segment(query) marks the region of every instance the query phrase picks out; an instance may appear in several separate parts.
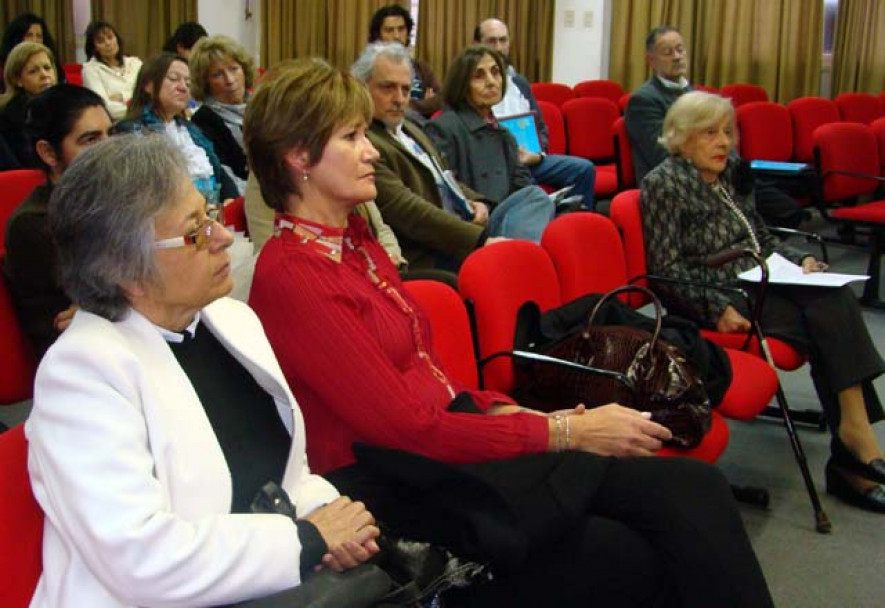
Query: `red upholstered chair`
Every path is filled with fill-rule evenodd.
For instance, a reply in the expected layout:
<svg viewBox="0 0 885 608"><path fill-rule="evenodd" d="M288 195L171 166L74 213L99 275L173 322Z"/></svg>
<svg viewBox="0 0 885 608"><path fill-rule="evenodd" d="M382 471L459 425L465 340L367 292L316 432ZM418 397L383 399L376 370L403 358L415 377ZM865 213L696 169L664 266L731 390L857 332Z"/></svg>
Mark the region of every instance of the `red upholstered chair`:
<svg viewBox="0 0 885 608"><path fill-rule="evenodd" d="M739 142L741 157L750 160L789 161L793 155L793 130L789 112L784 106L771 102L751 102L742 105L736 109L736 122L740 133Z"/></svg>
<svg viewBox="0 0 885 608"><path fill-rule="evenodd" d="M574 98L574 92L572 88L564 84L556 83L548 83L533 83L530 85L533 96L539 101L547 101L561 107L565 102Z"/></svg>
<svg viewBox="0 0 885 608"><path fill-rule="evenodd" d="M591 160L596 166L596 179L594 192L597 197L608 197L617 192L618 186L616 167L614 163L615 151L611 134L614 123L620 116L620 111L615 103L606 99L585 97L574 99L565 103L562 107L569 144L569 154Z"/></svg>
<svg viewBox="0 0 885 608"><path fill-rule="evenodd" d="M232 200L228 203L224 205L223 212L223 218L225 227L230 228L237 232L245 233L248 237L248 228L244 206L244 197L240 196Z"/></svg>
<svg viewBox="0 0 885 608"><path fill-rule="evenodd" d="M27 470L27 442L21 424L0 435L0 531L0 570L4 575L3 583L0 587L0 606L7 608L26 608L29 604L42 571L43 513L33 495Z"/></svg>
<svg viewBox="0 0 885 608"><path fill-rule="evenodd" d="M613 199L610 211L610 217L622 234L628 275L632 278L646 276L647 272L642 223L639 202L640 190L629 190L618 195ZM808 469L807 462L792 420L792 414L782 388L778 382L775 393L796 460L806 485L815 515L818 532L828 532L830 528L829 521L821 506L813 480ZM804 364L805 358L784 342L773 338L767 338L767 343L772 356L771 361L778 369L793 370ZM763 354L757 340L745 334L723 334L718 332L703 330L704 336L724 347L741 349L761 357ZM647 281L639 280L638 284L647 284Z"/></svg>
<svg viewBox="0 0 885 608"><path fill-rule="evenodd" d="M636 187L636 180L632 154L632 148L626 128L625 118L619 117L612 126L617 175L618 181L618 190L621 191Z"/></svg>
<svg viewBox="0 0 885 608"><path fill-rule="evenodd" d="M14 210L31 192L36 186L45 182L46 176L43 171L34 169L20 169L0 172L0 256L5 252L5 229L8 218Z"/></svg>
<svg viewBox="0 0 885 608"><path fill-rule="evenodd" d="M447 373L453 378L470 388L476 388L478 384L478 374L469 317L463 301L458 293L450 286L438 281L428 280L413 280L404 282L405 287L430 319L433 349L439 356Z"/></svg>
<svg viewBox="0 0 885 608"><path fill-rule="evenodd" d="M63 70L67 83L73 85L82 86L83 84L82 73L83 65L79 63L67 63L63 65Z"/></svg>
<svg viewBox="0 0 885 608"><path fill-rule="evenodd" d="M721 88L720 93L723 96L731 99L735 109L746 103L757 101L770 101L765 89L759 85L744 83L727 84Z"/></svg>
<svg viewBox="0 0 885 608"><path fill-rule="evenodd" d="M885 249L885 199L881 197L883 182L879 152L879 143L872 129L867 125L849 122L826 124L816 129L813 135L816 168L820 177L820 201L824 206L841 205L829 211L829 217L843 224L867 227L870 232L868 274L871 278L865 283L861 303L866 306L885 309L885 305L880 298L879 289L881 278L881 257ZM858 197L874 196L874 201L855 204Z"/></svg>
<svg viewBox="0 0 885 608"><path fill-rule="evenodd" d="M551 102L538 100L537 102L542 114L542 118L547 129L548 135L548 153L561 155L566 153L567 149L567 139L564 120L561 112L559 106Z"/></svg>
<svg viewBox="0 0 885 608"><path fill-rule="evenodd" d="M877 119L870 124L870 128L876 136L878 144L880 167L880 174L885 176L885 116Z"/></svg>
<svg viewBox="0 0 885 608"><path fill-rule="evenodd" d="M839 111L842 121L849 122L855 122L868 125L873 121L882 116L882 110L879 98L871 94L860 92L840 93L834 101Z"/></svg>
<svg viewBox="0 0 885 608"><path fill-rule="evenodd" d="M617 103L620 111L622 115L625 113L627 105L629 102L632 93L626 93L619 98Z"/></svg>
<svg viewBox="0 0 885 608"><path fill-rule="evenodd" d="M473 307L480 358L494 353L513 350L517 316L524 304L534 301L542 312L561 305L559 286L555 268L549 256L543 248L531 242L514 240L475 250L464 262L459 273L459 292ZM661 450L660 455L682 455L714 462L725 449L728 439L728 428L720 416L714 416L714 423L701 445L692 450ZM513 389L513 367L510 359L502 357L488 362L483 371L486 387L507 393Z"/></svg>
<svg viewBox="0 0 885 608"><path fill-rule="evenodd" d="M815 129L821 125L841 121L838 109L833 101L819 97L804 97L795 99L787 104L787 108L790 114L793 128L794 142L794 160L799 162L812 163L814 159L812 135Z"/></svg>
<svg viewBox="0 0 885 608"><path fill-rule="evenodd" d="M557 218L549 224L542 237L541 246L549 253L557 272L562 302L567 302L589 293L603 293L628 283L627 264L621 237L615 225L609 218L596 214L570 214ZM733 369L733 381L717 411L727 417L745 420L758 416L776 394L777 377L773 368L757 356L734 349L725 349Z"/></svg>
<svg viewBox="0 0 885 608"><path fill-rule="evenodd" d="M700 84L692 84L693 89L710 93L715 94L721 94L720 90L714 87L706 85Z"/></svg>
<svg viewBox="0 0 885 608"><path fill-rule="evenodd" d="M33 394L33 384L36 367L36 359L20 327L18 318L4 276L0 272L0 405L11 405L30 399ZM3 263L3 257L0 255L0 267Z"/></svg>
<svg viewBox="0 0 885 608"><path fill-rule="evenodd" d="M608 99L616 104L625 93L622 86L617 82L605 79L598 80L589 80L580 82L574 85L573 89L576 97L592 97Z"/></svg>

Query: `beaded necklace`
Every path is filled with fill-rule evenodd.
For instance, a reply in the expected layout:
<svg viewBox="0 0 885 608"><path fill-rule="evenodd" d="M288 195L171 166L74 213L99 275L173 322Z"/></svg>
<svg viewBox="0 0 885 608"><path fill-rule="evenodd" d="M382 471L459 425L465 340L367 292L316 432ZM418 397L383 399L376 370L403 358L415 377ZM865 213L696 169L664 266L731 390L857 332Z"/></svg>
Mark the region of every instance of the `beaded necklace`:
<svg viewBox="0 0 885 608"><path fill-rule="evenodd" d="M719 196L721 200L725 203L746 229L750 237L754 250L757 254L761 253L761 246L756 236L748 219L741 211L736 204L723 184L717 180L716 184L712 186L714 190Z"/></svg>
<svg viewBox="0 0 885 608"><path fill-rule="evenodd" d="M433 361L425 345L420 326L420 320L415 310L392 284L377 273L377 265L362 244L355 245L351 237L336 234L324 236L322 227L302 223L296 218L284 215L278 219L276 225L277 231L290 230L304 244L335 261L340 263L342 258L342 243L348 250L360 254L365 262L365 275L376 289L393 302L409 320L413 340L418 357L426 363L435 379L443 385L452 399L456 393L444 372Z"/></svg>

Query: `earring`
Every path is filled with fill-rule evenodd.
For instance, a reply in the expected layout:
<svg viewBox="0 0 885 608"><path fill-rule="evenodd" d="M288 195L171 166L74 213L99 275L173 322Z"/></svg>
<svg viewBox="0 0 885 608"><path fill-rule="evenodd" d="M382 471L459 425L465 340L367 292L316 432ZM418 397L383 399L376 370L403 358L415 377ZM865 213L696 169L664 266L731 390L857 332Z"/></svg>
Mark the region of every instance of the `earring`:
<svg viewBox="0 0 885 608"><path fill-rule="evenodd" d="M304 182L307 182L309 178L309 173L305 171L301 177Z"/></svg>

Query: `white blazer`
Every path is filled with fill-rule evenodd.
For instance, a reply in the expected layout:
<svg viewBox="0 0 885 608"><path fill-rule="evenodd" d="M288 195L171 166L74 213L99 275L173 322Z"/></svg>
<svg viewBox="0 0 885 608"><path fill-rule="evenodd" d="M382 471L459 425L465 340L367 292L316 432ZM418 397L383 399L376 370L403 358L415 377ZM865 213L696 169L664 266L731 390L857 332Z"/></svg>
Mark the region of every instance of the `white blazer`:
<svg viewBox="0 0 885 608"><path fill-rule="evenodd" d="M194 389L157 328L135 310L118 323L79 310L72 323L45 355L37 372L33 410L25 426L29 442L28 466L35 496L45 512L43 551L44 569L31 605L48 607L195 606L226 604L273 593L300 584L297 526L282 515L229 514L233 488L225 458ZM304 421L255 314L244 304L226 297L207 306L200 319L273 398L293 440L282 484L302 516L339 496L333 486L307 469Z"/></svg>

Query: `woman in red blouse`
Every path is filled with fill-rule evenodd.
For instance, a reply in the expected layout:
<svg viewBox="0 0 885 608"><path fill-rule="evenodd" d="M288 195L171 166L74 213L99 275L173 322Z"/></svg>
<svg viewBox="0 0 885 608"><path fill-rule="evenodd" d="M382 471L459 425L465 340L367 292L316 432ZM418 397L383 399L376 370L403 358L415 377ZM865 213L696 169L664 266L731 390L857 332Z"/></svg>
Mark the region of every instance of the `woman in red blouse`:
<svg viewBox="0 0 885 608"><path fill-rule="evenodd" d="M353 77L315 59L301 60L280 69L256 91L245 116L243 136L266 202L277 211L277 234L264 246L257 264L250 298L304 414L309 437L308 452L312 468L367 502L379 520L401 532L448 545L454 552L489 562L496 575L492 583L473 587L453 599L466 605L768 606L772 600L723 477L712 467L684 459L649 458L670 433L640 413L614 404L588 411L581 407L552 417L520 408L507 396L489 391L466 390L448 376L434 353L428 320L401 285L396 269L353 208L376 195L373 162L379 155L365 136L372 113L370 96ZM377 447L369 448L352 448L355 441Z"/></svg>

